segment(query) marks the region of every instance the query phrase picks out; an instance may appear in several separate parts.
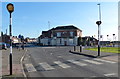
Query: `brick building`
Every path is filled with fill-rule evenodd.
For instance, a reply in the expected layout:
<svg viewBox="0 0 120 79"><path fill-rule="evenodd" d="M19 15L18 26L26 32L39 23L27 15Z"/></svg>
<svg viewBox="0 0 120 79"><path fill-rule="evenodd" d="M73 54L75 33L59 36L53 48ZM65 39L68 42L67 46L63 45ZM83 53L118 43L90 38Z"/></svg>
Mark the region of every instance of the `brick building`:
<svg viewBox="0 0 120 79"><path fill-rule="evenodd" d="M59 26L55 28L53 28L47 31L42 31L42 35L39 37L38 38L38 42L44 45L78 45L78 38L82 36L82 30L81 30L78 28L72 25L68 25L70 26Z"/></svg>

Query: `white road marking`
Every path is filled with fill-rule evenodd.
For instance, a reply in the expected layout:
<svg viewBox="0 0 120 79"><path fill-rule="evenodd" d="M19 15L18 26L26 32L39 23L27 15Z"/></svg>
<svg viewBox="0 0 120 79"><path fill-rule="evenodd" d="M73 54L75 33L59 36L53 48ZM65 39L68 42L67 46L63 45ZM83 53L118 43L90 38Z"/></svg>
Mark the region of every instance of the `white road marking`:
<svg viewBox="0 0 120 79"><path fill-rule="evenodd" d="M84 59L82 60L93 64L100 65L98 64L102 64L104 63L100 63L96 61Z"/></svg>
<svg viewBox="0 0 120 79"><path fill-rule="evenodd" d="M32 72L36 71L36 70L32 64L25 64L26 68L28 72Z"/></svg>
<svg viewBox="0 0 120 79"><path fill-rule="evenodd" d="M90 76L93 77L98 77L96 76Z"/></svg>
<svg viewBox="0 0 120 79"><path fill-rule="evenodd" d="M70 60L66 60L74 64L81 66L86 66L87 64L79 62L80 61Z"/></svg>
<svg viewBox="0 0 120 79"><path fill-rule="evenodd" d="M103 74L108 77L116 75L116 73L111 73L107 74Z"/></svg>
<svg viewBox="0 0 120 79"><path fill-rule="evenodd" d="M54 68L45 62L41 63L38 64L43 67L45 70L52 70L56 68Z"/></svg>
<svg viewBox="0 0 120 79"><path fill-rule="evenodd" d="M57 48L55 47L41 47L44 48Z"/></svg>
<svg viewBox="0 0 120 79"><path fill-rule="evenodd" d="M58 56L60 58L63 56Z"/></svg>
<svg viewBox="0 0 120 79"><path fill-rule="evenodd" d="M53 62L63 68L70 68L70 66L68 66L68 65L63 63L59 61L55 61Z"/></svg>
<svg viewBox="0 0 120 79"><path fill-rule="evenodd" d="M106 60L100 59L93 59L95 60L104 62L111 63L117 63L115 62Z"/></svg>

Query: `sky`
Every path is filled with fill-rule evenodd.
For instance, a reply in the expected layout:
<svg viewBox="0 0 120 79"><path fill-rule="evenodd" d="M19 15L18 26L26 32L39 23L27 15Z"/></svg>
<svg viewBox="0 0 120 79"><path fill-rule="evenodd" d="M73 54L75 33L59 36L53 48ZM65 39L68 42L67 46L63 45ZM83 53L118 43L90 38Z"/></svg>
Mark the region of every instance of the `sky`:
<svg viewBox="0 0 120 79"><path fill-rule="evenodd" d="M82 30L82 37L87 36L93 36L96 38L97 38L98 32L98 27L95 22L99 20L99 11L98 2L12 2L14 5L14 11L12 14L12 32L13 36L17 36L20 34L26 37L36 38L40 36L42 31L46 31L54 27L68 25L73 25L77 27ZM113 39L113 34L115 34L117 41L118 35L118 2L100 2L101 6L101 22L102 20L101 29L101 35L103 35L103 39L100 40L114 40ZM2 30L5 34L7 28L9 30L9 13L6 8L6 5L9 3L7 2L2 2ZM48 22L48 20L50 23L50 28ZM107 35L109 35L109 38L107 39ZM8 35L9 33L8 31Z"/></svg>

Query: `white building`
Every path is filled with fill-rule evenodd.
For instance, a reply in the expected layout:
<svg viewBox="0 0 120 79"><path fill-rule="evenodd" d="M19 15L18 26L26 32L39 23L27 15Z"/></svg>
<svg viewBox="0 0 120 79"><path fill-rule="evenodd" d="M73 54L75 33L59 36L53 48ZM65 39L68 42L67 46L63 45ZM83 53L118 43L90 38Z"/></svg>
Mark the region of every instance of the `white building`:
<svg viewBox="0 0 120 79"><path fill-rule="evenodd" d="M78 28L72 25L68 25L70 26L59 26L55 28L53 28L47 31L43 31L41 36L39 37L38 38L39 43L43 44L44 45L59 45L57 46L62 45L78 45L78 38L82 36L82 30L81 30Z"/></svg>

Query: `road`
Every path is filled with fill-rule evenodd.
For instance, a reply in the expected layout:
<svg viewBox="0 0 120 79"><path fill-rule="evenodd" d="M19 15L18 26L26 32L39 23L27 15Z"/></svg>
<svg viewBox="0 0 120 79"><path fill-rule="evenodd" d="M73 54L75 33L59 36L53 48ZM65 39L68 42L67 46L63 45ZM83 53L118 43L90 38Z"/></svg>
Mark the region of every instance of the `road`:
<svg viewBox="0 0 120 79"><path fill-rule="evenodd" d="M27 52L23 62L24 63L24 67L25 73L28 77L118 77L118 63L113 61L104 60L99 58L92 58L80 55L74 54L69 52L69 50L71 50L74 48L71 46L63 46L59 47L31 47L27 48Z"/></svg>

